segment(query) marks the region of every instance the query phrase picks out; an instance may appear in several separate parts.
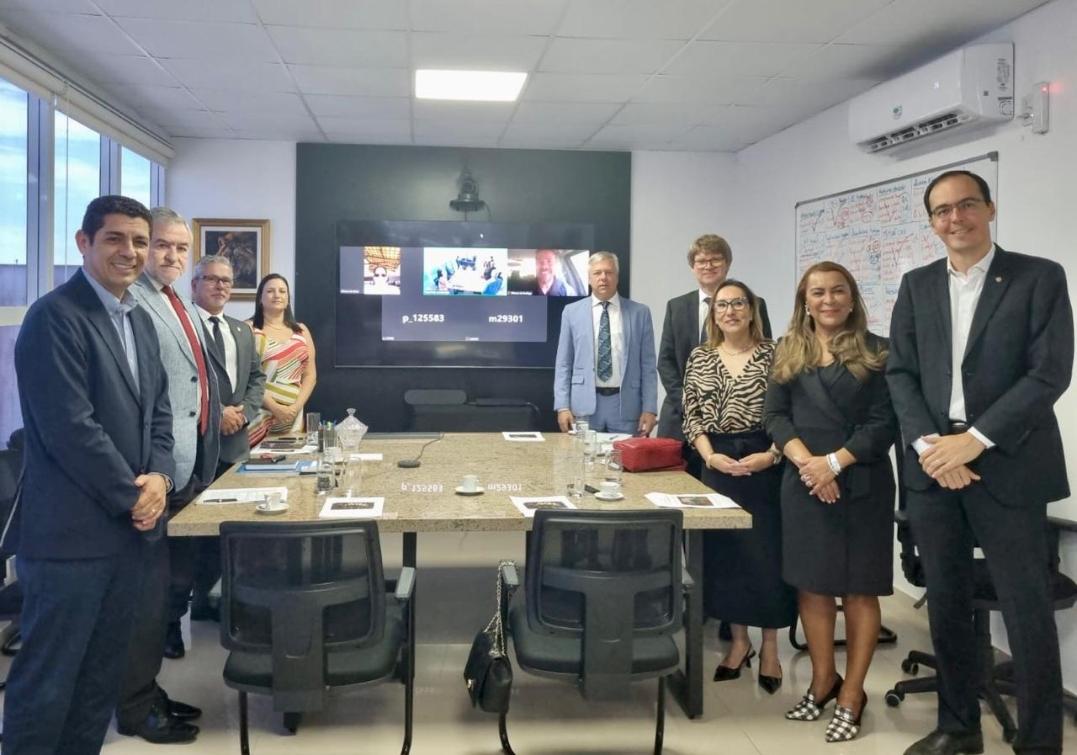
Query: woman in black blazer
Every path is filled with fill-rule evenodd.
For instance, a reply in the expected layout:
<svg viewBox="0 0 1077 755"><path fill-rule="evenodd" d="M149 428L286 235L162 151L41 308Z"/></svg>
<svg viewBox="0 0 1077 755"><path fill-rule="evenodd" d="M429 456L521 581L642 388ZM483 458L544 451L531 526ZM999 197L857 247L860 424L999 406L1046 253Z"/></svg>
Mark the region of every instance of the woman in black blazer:
<svg viewBox="0 0 1077 755"><path fill-rule="evenodd" d="M783 579L798 589L798 606L812 661L813 677L808 693L785 717L794 720L817 720L829 700L836 699L836 709L825 735L828 742L851 740L859 733L862 710L867 700L862 686L877 642L881 620L878 596L892 594L893 513L895 484L888 450L895 439L897 426L884 377L887 341L867 331L866 311L855 281L846 268L830 261L812 265L799 282L790 329L778 345L765 405L766 429L789 461L782 483ZM836 672L833 643L837 596L842 598L848 642L845 680Z"/></svg>

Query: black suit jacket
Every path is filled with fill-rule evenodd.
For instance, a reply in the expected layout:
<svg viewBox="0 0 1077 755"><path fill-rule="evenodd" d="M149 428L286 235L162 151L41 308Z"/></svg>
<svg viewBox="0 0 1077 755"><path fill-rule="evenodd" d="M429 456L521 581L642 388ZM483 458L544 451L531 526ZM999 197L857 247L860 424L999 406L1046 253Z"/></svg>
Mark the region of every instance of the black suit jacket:
<svg viewBox="0 0 1077 755"><path fill-rule="evenodd" d="M266 377L261 367L261 362L254 345L253 334L248 324L223 314L224 326L229 328L236 343L236 384L231 386L227 373L223 354L218 353L211 329L203 321L205 341L211 364L216 374L222 402L230 406L241 405L248 424L253 421L259 412L264 394ZM243 429L231 435L220 435L220 461L234 463L249 457L249 437Z"/></svg>
<svg viewBox="0 0 1077 755"><path fill-rule="evenodd" d="M1070 383L1074 349L1072 312L1063 268L1051 260L1005 251L998 246L975 311L961 371L968 422L997 445L973 463L986 489L1002 503L1035 505L1063 498L1069 494L1061 437L1053 405ZM935 482L923 472L911 443L926 434L946 432L952 380L952 339L947 261L943 259L909 272L903 277L891 321L891 346L887 374L894 406L900 421L905 454L904 483L914 490L927 490Z"/></svg>
<svg viewBox="0 0 1077 755"><path fill-rule="evenodd" d="M25 462L21 493L5 535L19 555L31 558L78 559L110 556L138 543L141 535L133 525L129 514L140 493L133 480L141 473L157 472L173 476L171 417L165 373L159 360L157 335L147 314L137 307L129 314L136 343L139 375L132 377L119 336L100 300L80 269L69 281L35 302L26 315L16 343L15 360L25 432Z"/></svg>
<svg viewBox="0 0 1077 755"><path fill-rule="evenodd" d="M694 348L699 345L699 336L702 325L699 320L699 307L698 288L686 294L671 299L667 302L657 362L659 376L666 393L660 413L657 436L684 440L682 425L683 418L682 407L683 380L689 356ZM759 297L761 323L765 338L772 338L771 329L765 301Z"/></svg>

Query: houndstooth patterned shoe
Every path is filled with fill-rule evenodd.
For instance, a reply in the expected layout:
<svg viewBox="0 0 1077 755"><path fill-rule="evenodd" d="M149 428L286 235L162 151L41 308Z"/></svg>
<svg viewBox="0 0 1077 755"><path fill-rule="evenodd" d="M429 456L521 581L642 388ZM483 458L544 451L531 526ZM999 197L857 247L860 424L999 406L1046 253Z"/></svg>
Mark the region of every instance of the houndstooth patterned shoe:
<svg viewBox="0 0 1077 755"><path fill-rule="evenodd" d="M845 742L853 740L859 734L864 707L866 707L866 698L859 714L854 717L852 710L842 705L836 705L833 716L827 726L825 733L825 742L830 743Z"/></svg>
<svg viewBox="0 0 1077 755"><path fill-rule="evenodd" d="M785 714L786 719L798 721L814 721L820 718L826 705L832 700L836 698L841 688L843 680L839 674L830 691L820 699L816 700L814 694L809 690L799 702Z"/></svg>

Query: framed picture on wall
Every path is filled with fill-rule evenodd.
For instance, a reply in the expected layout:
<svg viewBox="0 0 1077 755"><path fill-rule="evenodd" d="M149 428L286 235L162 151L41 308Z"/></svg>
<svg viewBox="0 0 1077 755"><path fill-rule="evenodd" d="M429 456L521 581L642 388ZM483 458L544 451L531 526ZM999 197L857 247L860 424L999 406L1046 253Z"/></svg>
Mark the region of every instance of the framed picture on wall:
<svg viewBox="0 0 1077 755"><path fill-rule="evenodd" d="M253 300L260 279L270 271L270 221L266 219L217 219L193 218L194 253L192 266L205 255L219 255L229 259L233 267L234 282L231 300Z"/></svg>

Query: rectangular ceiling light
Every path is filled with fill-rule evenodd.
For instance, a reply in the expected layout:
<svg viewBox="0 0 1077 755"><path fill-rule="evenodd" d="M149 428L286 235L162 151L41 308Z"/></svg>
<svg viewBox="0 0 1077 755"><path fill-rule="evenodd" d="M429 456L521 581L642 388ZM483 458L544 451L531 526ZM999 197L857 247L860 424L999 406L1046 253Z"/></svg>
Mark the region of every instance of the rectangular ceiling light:
<svg viewBox="0 0 1077 755"><path fill-rule="evenodd" d="M415 77L415 93L417 98L445 100L511 102L517 99L527 77L527 73L517 72L469 71L449 70L417 69Z"/></svg>

